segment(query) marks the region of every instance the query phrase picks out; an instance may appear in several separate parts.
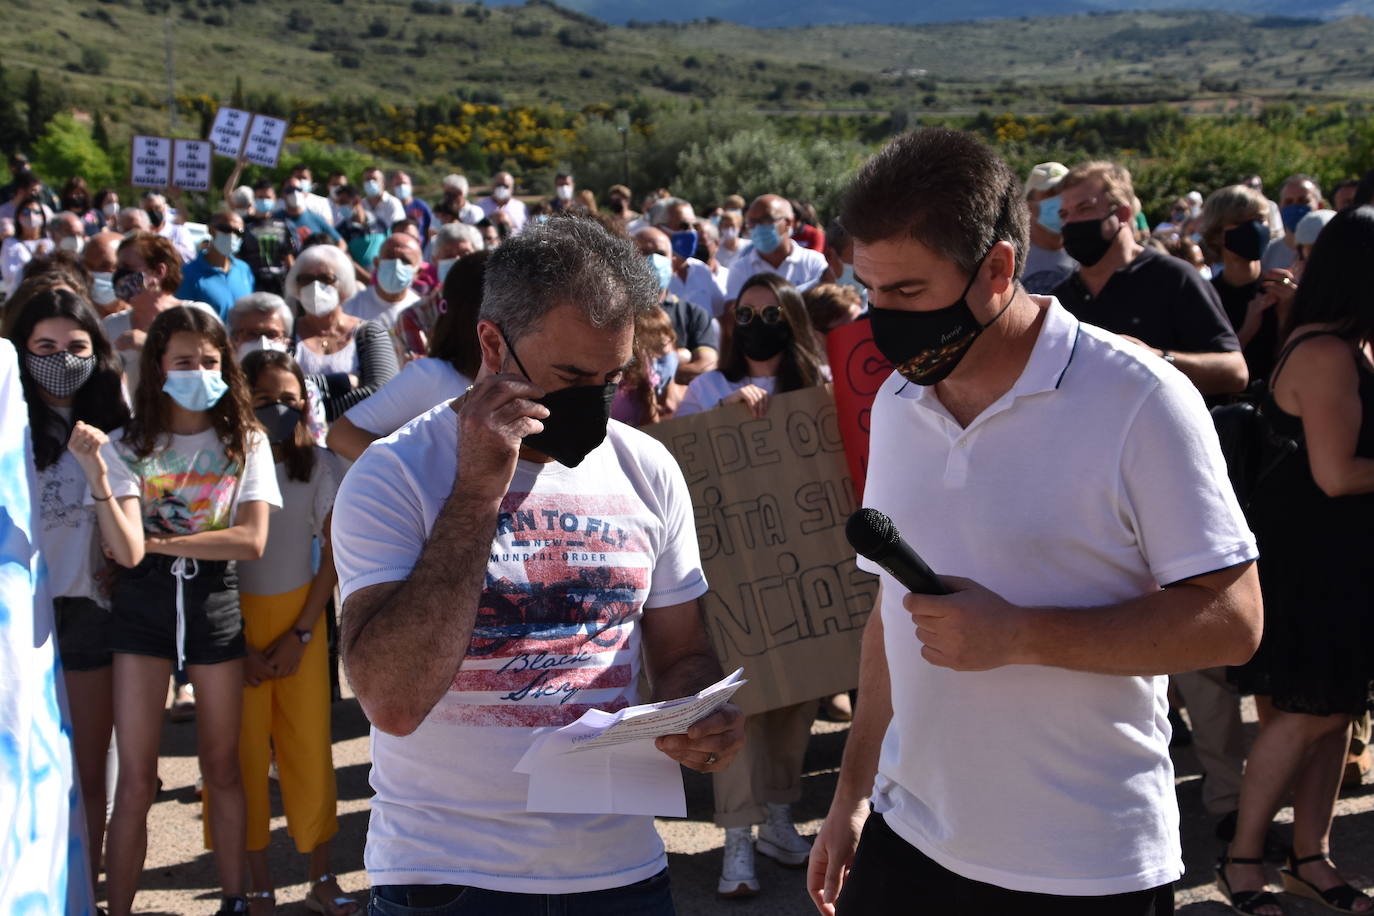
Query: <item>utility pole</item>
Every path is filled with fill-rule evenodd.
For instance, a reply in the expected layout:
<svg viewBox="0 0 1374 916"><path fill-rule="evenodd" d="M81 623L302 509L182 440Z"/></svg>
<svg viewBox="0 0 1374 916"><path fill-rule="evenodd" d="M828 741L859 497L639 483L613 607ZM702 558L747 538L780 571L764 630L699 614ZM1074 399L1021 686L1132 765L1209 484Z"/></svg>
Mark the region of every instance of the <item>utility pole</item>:
<svg viewBox="0 0 1374 916"><path fill-rule="evenodd" d="M175 136L177 129L177 117L175 91L174 84L175 76L173 56L173 23L171 10L169 5L164 18L164 53L167 84L167 104L168 108L171 134Z"/></svg>
<svg viewBox="0 0 1374 916"><path fill-rule="evenodd" d="M623 169L622 183L629 188L630 174L628 140L629 131L627 126L621 125L617 127L622 137Z"/></svg>

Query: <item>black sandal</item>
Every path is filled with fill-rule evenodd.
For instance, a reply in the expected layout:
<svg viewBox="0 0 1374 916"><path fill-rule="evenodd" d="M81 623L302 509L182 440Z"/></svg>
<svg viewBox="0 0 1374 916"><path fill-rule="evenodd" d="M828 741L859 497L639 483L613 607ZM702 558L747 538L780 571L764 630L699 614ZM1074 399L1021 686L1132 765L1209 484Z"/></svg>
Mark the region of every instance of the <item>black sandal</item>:
<svg viewBox="0 0 1374 916"><path fill-rule="evenodd" d="M1282 904L1276 895L1268 890L1256 891L1233 891L1225 874L1225 867L1229 864L1264 866L1265 862L1263 858L1243 858L1231 857L1224 854L1218 860L1215 867L1216 881L1218 887L1234 912L1247 916L1260 916L1257 912L1260 907L1272 906L1282 910Z"/></svg>
<svg viewBox="0 0 1374 916"><path fill-rule="evenodd" d="M1313 884L1300 876L1299 870L1302 865L1321 861L1329 861L1329 855L1322 853L1298 859L1290 850L1287 866L1279 869L1285 893L1313 900L1337 912L1351 914L1369 913L1374 911L1353 909L1354 904L1361 899L1369 897L1346 882L1321 891Z"/></svg>

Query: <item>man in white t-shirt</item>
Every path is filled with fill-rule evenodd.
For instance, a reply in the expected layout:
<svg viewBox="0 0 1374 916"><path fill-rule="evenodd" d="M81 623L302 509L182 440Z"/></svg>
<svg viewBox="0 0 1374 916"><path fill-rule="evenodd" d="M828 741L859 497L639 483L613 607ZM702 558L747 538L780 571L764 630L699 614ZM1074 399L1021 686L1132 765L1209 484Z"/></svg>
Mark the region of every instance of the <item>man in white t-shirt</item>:
<svg viewBox="0 0 1374 916"><path fill-rule="evenodd" d="M370 166L362 174L362 205L371 222L379 227L379 231L389 232L392 225L406 218L405 209L403 203L385 189L383 170L375 166Z"/></svg>
<svg viewBox="0 0 1374 916"><path fill-rule="evenodd" d="M499 172L493 178L491 195L481 200L479 206L487 219L494 223L505 223L509 229L509 233L513 235L521 231L527 219L527 208L524 202L514 197L515 180L509 172Z"/></svg>
<svg viewBox="0 0 1374 916"><path fill-rule="evenodd" d="M745 214L745 230L751 242L750 247L731 264L725 300L734 301L744 284L751 276L760 273L776 273L804 292L816 284L835 280L823 253L808 249L794 242L791 236L797 222L791 204L783 197L767 194L755 199Z"/></svg>
<svg viewBox="0 0 1374 916"><path fill-rule="evenodd" d="M1253 539L1235 500L1211 420L1196 389L1178 369L1117 336L1078 321L1054 299L1029 295L1017 282L1028 240L1028 216L1020 184L1002 159L970 134L932 128L898 137L863 167L844 201L840 220L854 238L854 274L870 290L873 341L896 368L873 402L865 504L881 510L944 582L950 595L917 595L884 571L880 597L865 632L857 709L831 809L813 848L807 886L822 913L896 913L918 900L928 913L1156 916L1173 912L1172 882L1183 874L1164 674L1247 661L1258 645L1262 615ZM1017 753L991 753L988 734Z"/></svg>
<svg viewBox="0 0 1374 916"><path fill-rule="evenodd" d="M634 314L657 307L658 286L643 256L591 220L555 220L512 238L489 258L478 335L483 360L474 389L438 406L366 449L345 479L334 510L334 547L343 598L342 651L353 688L372 724L372 812L365 858L377 912L460 904L470 913L556 912L584 916L617 912L664 916L673 912L663 847L650 817L624 814L555 814L527 811L528 777L512 772L539 728L568 724L592 708L613 711L634 703L642 658L658 700L692 694L721 676L697 604L705 589L687 484L664 447L631 427L608 420L613 393L632 359ZM682 734L657 739L659 751L694 769L710 773L725 767L743 742L743 715L730 704Z"/></svg>

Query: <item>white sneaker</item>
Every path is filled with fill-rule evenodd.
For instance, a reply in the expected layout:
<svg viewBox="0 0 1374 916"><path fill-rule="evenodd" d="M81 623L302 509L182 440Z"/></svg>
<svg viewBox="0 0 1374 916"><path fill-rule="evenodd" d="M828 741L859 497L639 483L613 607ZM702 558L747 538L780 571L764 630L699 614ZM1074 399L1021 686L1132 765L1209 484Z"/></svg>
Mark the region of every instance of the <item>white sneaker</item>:
<svg viewBox="0 0 1374 916"><path fill-rule="evenodd" d="M767 807L767 820L759 829L757 846L758 852L763 854L786 866L801 866L807 862L811 849L810 843L798 834L791 818L790 805L769 803Z"/></svg>
<svg viewBox="0 0 1374 916"><path fill-rule="evenodd" d="M727 828L724 850L722 871L717 890L718 896L729 898L751 897L758 893L759 885L755 872L755 864L752 828Z"/></svg>

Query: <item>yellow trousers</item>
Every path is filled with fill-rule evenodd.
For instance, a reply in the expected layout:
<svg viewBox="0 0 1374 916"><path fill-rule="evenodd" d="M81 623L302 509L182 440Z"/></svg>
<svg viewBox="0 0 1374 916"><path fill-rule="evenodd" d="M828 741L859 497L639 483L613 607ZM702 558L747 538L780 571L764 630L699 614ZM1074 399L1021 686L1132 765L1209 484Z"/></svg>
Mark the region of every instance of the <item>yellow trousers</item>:
<svg viewBox="0 0 1374 916"><path fill-rule="evenodd" d="M337 834L337 786L332 760L330 691L326 624L322 615L314 627L311 641L306 647L297 671L289 677L268 680L255 687L245 686L239 746L240 762L246 802L247 850L255 851L267 848L270 834L269 768L274 749L282 801L289 832L300 853L308 853ZM270 596L240 595L247 644L262 651L280 636L290 631L305 603L309 585L288 593Z"/></svg>

